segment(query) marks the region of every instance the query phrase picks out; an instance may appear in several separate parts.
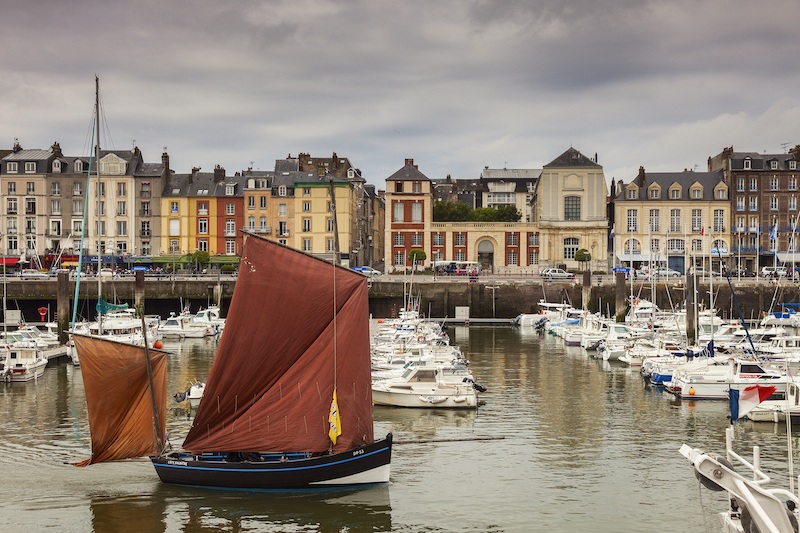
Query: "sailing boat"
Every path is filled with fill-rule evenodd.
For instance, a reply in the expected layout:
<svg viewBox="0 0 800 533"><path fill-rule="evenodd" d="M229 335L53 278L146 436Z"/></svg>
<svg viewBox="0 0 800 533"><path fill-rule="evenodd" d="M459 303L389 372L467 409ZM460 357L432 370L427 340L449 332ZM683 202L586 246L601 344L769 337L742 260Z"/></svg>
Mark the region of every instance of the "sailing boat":
<svg viewBox="0 0 800 533"><path fill-rule="evenodd" d="M248 235L226 325L195 419L180 451L150 456L161 482L206 487L252 489L268 489L384 483L389 481L392 434L379 441L374 441L370 368L367 277L254 235ZM110 402L108 396L91 397L87 387L87 402L103 405ZM163 428L154 433L151 428L143 447L153 442L152 434L163 435ZM131 388L134 397L142 398L144 392ZM138 417L141 424L151 424L151 420Z"/></svg>

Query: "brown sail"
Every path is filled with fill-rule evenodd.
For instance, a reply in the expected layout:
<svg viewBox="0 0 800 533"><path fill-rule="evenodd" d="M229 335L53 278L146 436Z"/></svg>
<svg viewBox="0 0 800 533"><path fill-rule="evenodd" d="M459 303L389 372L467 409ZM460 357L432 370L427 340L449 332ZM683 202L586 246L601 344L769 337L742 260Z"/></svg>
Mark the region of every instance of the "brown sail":
<svg viewBox="0 0 800 533"><path fill-rule="evenodd" d="M82 466L102 462L159 454L155 428L153 407L144 349L137 346L94 337L76 335L72 336L80 359L88 410L93 456L75 465ZM159 412L159 435L163 436L166 405L166 369L167 353L150 349L149 354L152 366L154 390Z"/></svg>
<svg viewBox="0 0 800 533"><path fill-rule="evenodd" d="M365 276L256 236L248 236L240 265L240 270L222 338L192 427L183 444L184 449L197 453L212 451L277 451L322 452L330 449L329 418L334 388L337 392L341 431L332 450L338 452L374 442L369 353L368 288Z"/></svg>

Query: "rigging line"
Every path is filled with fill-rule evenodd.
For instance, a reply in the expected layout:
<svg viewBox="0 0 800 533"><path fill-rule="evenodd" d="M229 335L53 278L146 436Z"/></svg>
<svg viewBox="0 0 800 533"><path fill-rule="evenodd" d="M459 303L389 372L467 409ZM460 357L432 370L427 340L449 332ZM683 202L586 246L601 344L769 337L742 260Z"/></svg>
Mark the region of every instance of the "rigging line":
<svg viewBox="0 0 800 533"><path fill-rule="evenodd" d="M91 178L92 163L94 159L94 151L90 151L84 196L81 231L81 237L74 295L72 319L72 331L74 331L76 323L77 308L79 299L79 292L85 244L85 241L88 231L86 222L88 215L89 193ZM96 132L93 122L92 131L92 139L95 140Z"/></svg>
<svg viewBox="0 0 800 533"><path fill-rule="evenodd" d="M747 326L745 318L741 310L739 302L735 292L731 283L730 277L727 268L725 271L725 276L734 301L737 312L739 316L752 350L752 358L757 358L755 348ZM721 263L722 259L719 249L718 248L717 252Z"/></svg>

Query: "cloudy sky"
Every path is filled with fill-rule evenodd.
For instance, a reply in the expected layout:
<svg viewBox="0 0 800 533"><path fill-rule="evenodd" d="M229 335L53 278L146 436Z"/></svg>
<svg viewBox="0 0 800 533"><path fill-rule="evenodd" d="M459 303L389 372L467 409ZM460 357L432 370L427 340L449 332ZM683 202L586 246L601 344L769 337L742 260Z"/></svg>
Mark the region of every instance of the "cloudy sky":
<svg viewBox="0 0 800 533"><path fill-rule="evenodd" d="M46 148L58 140L68 156L89 153L96 73L101 78L102 148L128 149L138 144L148 162L158 162L165 146L175 172L189 172L194 165L210 171L218 163L230 174L248 167L270 171L276 159L306 151L314 156L346 155L370 182L384 189L385 179L412 157L428 177L476 178L483 167L540 168L572 146L591 157L596 153L608 179L632 180L640 165L651 171L705 170L707 158L730 146L739 151L780 153L800 142L800 71L798 67L800 3L795 0L400 0L4 0L0 84L0 148L10 148L16 138L24 148Z"/></svg>

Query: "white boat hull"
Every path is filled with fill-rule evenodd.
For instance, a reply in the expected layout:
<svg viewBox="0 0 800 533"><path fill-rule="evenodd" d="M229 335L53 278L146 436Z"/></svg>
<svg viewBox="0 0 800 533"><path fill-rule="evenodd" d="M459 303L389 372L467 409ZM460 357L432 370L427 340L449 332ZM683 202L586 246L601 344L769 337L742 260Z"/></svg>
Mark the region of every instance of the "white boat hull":
<svg viewBox="0 0 800 533"><path fill-rule="evenodd" d="M386 387L378 385L373 385L373 404L377 405L414 408L441 409L459 409L476 408L478 404L477 394L473 389L459 388L455 391L446 392L441 389L421 388L412 388L402 389L398 387Z"/></svg>

